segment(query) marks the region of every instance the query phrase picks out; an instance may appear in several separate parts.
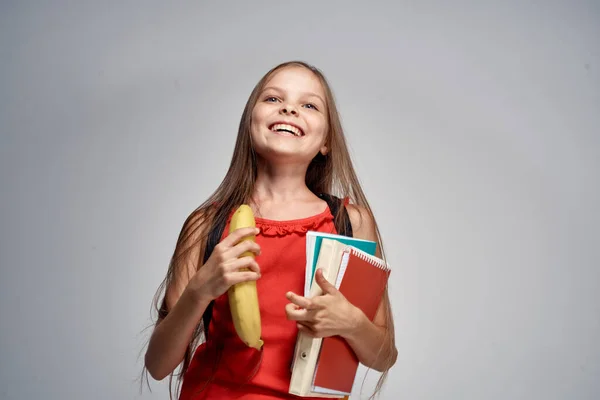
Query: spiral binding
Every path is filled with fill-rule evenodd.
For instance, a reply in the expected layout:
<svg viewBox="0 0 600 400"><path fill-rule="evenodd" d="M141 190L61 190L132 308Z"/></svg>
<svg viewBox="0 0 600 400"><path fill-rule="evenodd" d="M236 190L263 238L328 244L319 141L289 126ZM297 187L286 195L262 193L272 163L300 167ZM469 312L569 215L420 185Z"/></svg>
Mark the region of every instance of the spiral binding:
<svg viewBox="0 0 600 400"><path fill-rule="evenodd" d="M349 247L351 253L363 260L366 261L382 270L386 271L390 270L389 265L379 258L371 255L354 247Z"/></svg>

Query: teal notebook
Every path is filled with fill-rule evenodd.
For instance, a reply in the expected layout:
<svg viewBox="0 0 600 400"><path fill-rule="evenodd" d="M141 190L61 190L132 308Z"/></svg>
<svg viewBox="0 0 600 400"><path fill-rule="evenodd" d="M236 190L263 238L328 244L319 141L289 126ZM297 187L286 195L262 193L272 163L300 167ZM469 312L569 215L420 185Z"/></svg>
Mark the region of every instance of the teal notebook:
<svg viewBox="0 0 600 400"><path fill-rule="evenodd" d="M314 277L317 260L323 238L331 238L343 243L357 248L371 255L375 255L376 249L376 242L372 241L349 237L345 236L314 231L308 231L306 235L306 263L304 296L308 296L310 292L310 288Z"/></svg>

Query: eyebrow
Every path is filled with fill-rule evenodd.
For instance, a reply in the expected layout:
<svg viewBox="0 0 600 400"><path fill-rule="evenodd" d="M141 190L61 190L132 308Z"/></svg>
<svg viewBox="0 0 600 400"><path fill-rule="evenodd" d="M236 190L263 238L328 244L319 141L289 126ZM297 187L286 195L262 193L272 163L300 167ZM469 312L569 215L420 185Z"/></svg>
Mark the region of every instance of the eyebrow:
<svg viewBox="0 0 600 400"><path fill-rule="evenodd" d="M315 93L311 92L305 92L301 94L307 96L311 97L315 97L319 99L323 104L327 104L326 103L322 97ZM263 88L264 89L260 92L262 93L269 90L274 90L281 93L283 92L283 90L277 87L271 86L270 86Z"/></svg>

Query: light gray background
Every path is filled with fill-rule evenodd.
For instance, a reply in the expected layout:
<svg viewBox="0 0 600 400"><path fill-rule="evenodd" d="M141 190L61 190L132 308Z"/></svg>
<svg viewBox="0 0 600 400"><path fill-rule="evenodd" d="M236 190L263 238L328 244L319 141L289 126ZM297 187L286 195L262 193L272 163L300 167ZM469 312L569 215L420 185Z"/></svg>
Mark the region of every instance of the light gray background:
<svg viewBox="0 0 600 400"><path fill-rule="evenodd" d="M331 81L360 176L380 223L393 271L391 286L399 355L381 399L598 399L600 395L600 216L600 6L597 1L527 2L437 1L409 2L175 2L153 1L105 2L3 2L0 6L0 363L0 399L165 399L167 392L166 380L141 393L135 380L142 365L151 298L164 273L183 219L220 183L228 165L242 108L254 84L270 67L285 60L302 59L319 66ZM362 399L372 390L377 373L367 374ZM360 378L353 397L359 398Z"/></svg>

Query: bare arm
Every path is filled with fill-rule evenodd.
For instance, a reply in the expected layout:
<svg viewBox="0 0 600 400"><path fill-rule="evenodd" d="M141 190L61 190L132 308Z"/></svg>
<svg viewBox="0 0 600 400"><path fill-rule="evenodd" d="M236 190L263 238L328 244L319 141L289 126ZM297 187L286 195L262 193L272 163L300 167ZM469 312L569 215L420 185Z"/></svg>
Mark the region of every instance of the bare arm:
<svg viewBox="0 0 600 400"><path fill-rule="evenodd" d="M395 346L393 337L389 336L394 334L386 325L383 307L385 307L386 298L381 303L373 323L368 319L360 309L356 309L355 324L355 328L348 333L342 335L356 354L360 362L366 366L381 372L395 364L397 356L397 350Z"/></svg>
<svg viewBox="0 0 600 400"><path fill-rule="evenodd" d="M193 333L210 301L199 297L189 290L185 290L179 298L175 305L169 312L165 318L157 323L151 338L145 358L146 366L151 376L157 380L162 380L172 372L182 361Z"/></svg>
<svg viewBox="0 0 600 400"><path fill-rule="evenodd" d="M146 368L154 379L161 380L170 374L182 361L194 331L209 303L210 299L202 296L187 285L198 268L197 262L200 258L200 248L199 244L191 248L186 255L173 265L172 279L165 291L165 298L167 314L164 318L158 320L151 337L145 357ZM202 231L194 235L189 235L187 239L178 244L176 254L196 242L201 237ZM184 226L184 231L190 228L192 224L191 222Z"/></svg>
<svg viewBox="0 0 600 400"><path fill-rule="evenodd" d="M168 313L163 319L158 321L151 337L145 357L146 368L154 379L161 380L170 374L182 361L195 329L199 323L203 314L211 301L221 295L231 286L237 283L260 278L259 267L253 257L239 257L246 251L258 252L261 248L253 241L240 241L243 237L256 234L257 230L253 228L243 228L231 233L216 246L205 264L198 268L198 261L202 255L199 244L195 244L202 233L188 236L178 247L191 249L174 267L172 279L166 290L166 304ZM248 272L239 270L243 268L249 268Z"/></svg>
<svg viewBox="0 0 600 400"><path fill-rule="evenodd" d="M371 368L382 371L390 367L395 363L397 356L397 350L395 345L393 321L391 317L391 313L388 296L386 290L372 323L359 308L354 309L355 319L355 328L342 335L354 351L361 363ZM373 220L366 212L353 205L349 205L348 210L353 228L353 237L376 241L375 226ZM381 258L379 246L376 255ZM389 319L385 317L389 314Z"/></svg>

